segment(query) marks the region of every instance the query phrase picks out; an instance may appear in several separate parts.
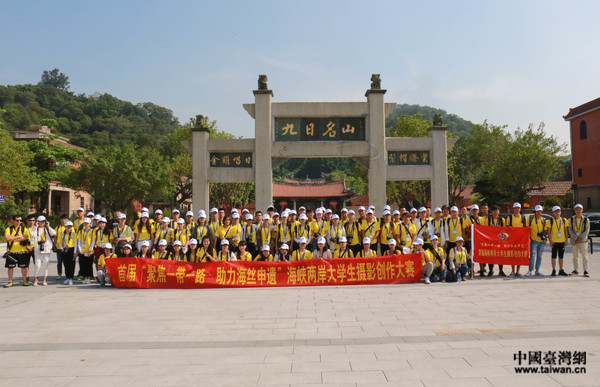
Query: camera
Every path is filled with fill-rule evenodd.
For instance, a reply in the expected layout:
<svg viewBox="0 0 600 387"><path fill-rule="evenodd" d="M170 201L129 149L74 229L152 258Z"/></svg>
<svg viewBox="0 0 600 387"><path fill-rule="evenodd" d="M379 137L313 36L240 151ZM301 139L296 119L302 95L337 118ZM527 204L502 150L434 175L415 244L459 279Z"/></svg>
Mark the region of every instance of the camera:
<svg viewBox="0 0 600 387"><path fill-rule="evenodd" d="M538 232L537 235L543 242L545 239L545 237L544 232Z"/></svg>
<svg viewBox="0 0 600 387"><path fill-rule="evenodd" d="M41 252L44 252L45 244L45 242L41 241L39 241L38 244L39 248Z"/></svg>
<svg viewBox="0 0 600 387"><path fill-rule="evenodd" d="M20 241L20 245L24 246L28 246L30 243L31 242L27 239L28 240Z"/></svg>

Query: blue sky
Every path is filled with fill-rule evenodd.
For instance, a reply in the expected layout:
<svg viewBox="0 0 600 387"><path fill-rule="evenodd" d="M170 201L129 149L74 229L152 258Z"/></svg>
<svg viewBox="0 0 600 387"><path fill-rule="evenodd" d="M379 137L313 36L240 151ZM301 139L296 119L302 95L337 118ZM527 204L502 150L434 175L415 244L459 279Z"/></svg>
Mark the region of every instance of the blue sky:
<svg viewBox="0 0 600 387"><path fill-rule="evenodd" d="M135 103L148 101L170 108L182 123L200 112L217 121L219 128L244 137L254 137L254 123L241 104L252 102L258 74L267 74L275 102L304 101L362 101L372 73L380 73L388 102L428 105L444 109L476 123L506 124L510 130L544 121L548 132L568 143L568 124L561 118L570 108L596 98L600 89L599 1L435 1L423 2L383 1L107 1L99 2L71 1L16 1L0 0L0 84L38 83L43 70L57 67L69 76L72 91L79 93L108 93Z"/></svg>

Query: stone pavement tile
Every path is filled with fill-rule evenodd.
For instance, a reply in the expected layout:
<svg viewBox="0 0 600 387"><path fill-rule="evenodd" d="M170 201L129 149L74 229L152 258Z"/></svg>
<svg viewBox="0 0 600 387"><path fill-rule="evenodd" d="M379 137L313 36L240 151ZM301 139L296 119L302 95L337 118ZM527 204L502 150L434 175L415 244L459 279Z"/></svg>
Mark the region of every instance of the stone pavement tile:
<svg viewBox="0 0 600 387"><path fill-rule="evenodd" d="M319 346L294 346L294 354L299 353L346 353L346 345L323 345Z"/></svg>
<svg viewBox="0 0 600 387"><path fill-rule="evenodd" d="M412 369L431 368L436 368L457 370L467 370L472 367L462 358L458 357L452 358L433 359L427 361L423 361L423 359L411 359L407 360Z"/></svg>
<svg viewBox="0 0 600 387"><path fill-rule="evenodd" d="M412 351L440 349L441 350L450 349L450 345L454 342L450 341L449 342L441 341L438 342L434 341L432 342L428 341L426 342L397 343L396 346L400 351Z"/></svg>
<svg viewBox="0 0 600 387"><path fill-rule="evenodd" d="M392 382L413 381L417 384L423 382L423 384L427 381L433 381L442 384L447 383L451 380L448 374L442 369L431 368L427 369L423 368L417 370L413 369L407 370L385 370L384 373L388 382Z"/></svg>
<svg viewBox="0 0 600 387"><path fill-rule="evenodd" d="M292 372L296 373L311 372L336 371L352 371L349 361L340 360L338 361L331 361L316 363L304 363L300 362L292 364Z"/></svg>
<svg viewBox="0 0 600 387"><path fill-rule="evenodd" d="M394 344L372 344L368 345L347 345L345 350L349 353L358 352L399 352L398 347Z"/></svg>
<svg viewBox="0 0 600 387"><path fill-rule="evenodd" d="M78 377L71 379L68 383L62 384L65 386L96 386L101 387L109 385L129 385L132 380L130 377L125 376L105 375L106 376L98 377L88 376L82 377Z"/></svg>
<svg viewBox="0 0 600 387"><path fill-rule="evenodd" d="M466 349L432 349L428 351L433 358L451 358L455 357L468 358L475 357L475 358L483 356L489 356L485 352L478 348L468 348Z"/></svg>
<svg viewBox="0 0 600 387"><path fill-rule="evenodd" d="M387 360L379 360L375 361L371 360L362 360L358 361L351 361L350 364L353 371L386 370L394 370L411 369L410 364L405 360L391 361Z"/></svg>
<svg viewBox="0 0 600 387"><path fill-rule="evenodd" d="M24 386L33 386L37 385L50 386L63 386L67 385L76 379L72 376L52 377L32 377L23 375L25 377L17 378L6 378L2 377L0 380L0 386L9 386L13 387Z"/></svg>
<svg viewBox="0 0 600 387"><path fill-rule="evenodd" d="M373 382L387 382L383 371L355 371L351 372L323 372L323 384L336 383L350 383Z"/></svg>
<svg viewBox="0 0 600 387"><path fill-rule="evenodd" d="M287 384L304 383L309 383L320 384L322 381L322 376L320 372L304 372L302 373L261 373L258 380L259 385Z"/></svg>
<svg viewBox="0 0 600 387"><path fill-rule="evenodd" d="M329 383L328 382L327 387L356 387L356 383L337 383L333 384ZM322 386L324 385L320 383L316 384L312 384L300 383L299 384L293 383L295 384L290 384L289 387L311 387Z"/></svg>
<svg viewBox="0 0 600 387"><path fill-rule="evenodd" d="M430 380L424 381L423 383L426 387L433 386L446 386L469 387L490 387L493 385L485 378L482 377L478 378L464 378L451 380L443 383L440 383L436 381Z"/></svg>
<svg viewBox="0 0 600 387"><path fill-rule="evenodd" d="M266 364L273 363L293 363L297 362L308 363L317 363L321 361L321 355L317 352L312 353L303 353L281 354L266 354L265 361Z"/></svg>
<svg viewBox="0 0 600 387"><path fill-rule="evenodd" d="M356 361L376 361L377 359L373 352L353 352L349 353L321 353L321 362L331 362L340 360L341 361L349 361L347 362Z"/></svg>
<svg viewBox="0 0 600 387"><path fill-rule="evenodd" d="M433 358L429 352L424 350L416 350L412 351L386 352L375 352L374 354L378 361L386 360L390 361L411 360L425 362L429 362L433 360Z"/></svg>
<svg viewBox="0 0 600 387"><path fill-rule="evenodd" d="M445 368L445 370L452 379L469 378L473 378L495 376L511 376L510 372L501 366L483 366L479 367L474 367L452 368Z"/></svg>
<svg viewBox="0 0 600 387"><path fill-rule="evenodd" d="M471 341L455 341L446 343L449 347L453 349L474 348L483 348L498 347L502 347L500 343L496 342L496 340L475 340Z"/></svg>
<svg viewBox="0 0 600 387"><path fill-rule="evenodd" d="M512 375L510 376L489 376L485 378L494 386L497 387L513 387L517 386L538 387L546 387L563 386L548 375ZM567 385L573 385L571 384L564 384Z"/></svg>
<svg viewBox="0 0 600 387"><path fill-rule="evenodd" d="M384 383L380 382L372 383L374 382L358 383L357 382L356 387L379 387L383 386L404 387L419 387L424 386L420 380L396 380L392 382L388 381Z"/></svg>

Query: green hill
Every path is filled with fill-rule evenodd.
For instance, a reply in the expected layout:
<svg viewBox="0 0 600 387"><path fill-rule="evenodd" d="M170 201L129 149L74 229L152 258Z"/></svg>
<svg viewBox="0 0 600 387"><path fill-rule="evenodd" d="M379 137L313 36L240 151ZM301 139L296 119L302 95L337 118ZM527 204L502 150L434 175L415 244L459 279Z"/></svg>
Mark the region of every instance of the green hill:
<svg viewBox="0 0 600 387"><path fill-rule="evenodd" d="M472 132L472 123L454 114L449 114L444 110L428 106L404 104L399 104L388 117L386 120L386 127L389 127L393 125L395 119L404 115L414 115L420 113L423 119L427 120L433 123L434 114L441 114L444 125L448 126L449 133L452 133L453 137L466 137Z"/></svg>
<svg viewBox="0 0 600 387"><path fill-rule="evenodd" d="M142 143L151 143L159 138L171 133L180 126L178 120L169 109L148 102L136 104L118 99L109 94L96 94L89 96L82 94L76 95L69 91L50 85L41 83L36 85L26 84L27 85L0 86L0 109L6 109L3 119L6 123L5 128L11 131L24 129L33 124L40 124L41 120L54 119L56 123L55 132L70 139L72 144L88 148L112 144L121 144L131 142Z"/></svg>

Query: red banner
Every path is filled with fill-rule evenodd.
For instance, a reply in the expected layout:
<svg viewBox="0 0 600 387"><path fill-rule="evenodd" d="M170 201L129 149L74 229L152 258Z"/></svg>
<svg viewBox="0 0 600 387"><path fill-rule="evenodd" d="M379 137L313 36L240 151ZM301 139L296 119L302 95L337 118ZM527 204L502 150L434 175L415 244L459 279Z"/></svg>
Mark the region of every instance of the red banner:
<svg viewBox="0 0 600 387"><path fill-rule="evenodd" d="M228 262L192 263L142 258L115 258L105 260L113 286L135 288L206 288L229 287L269 287L292 286L353 285L376 284L390 284L419 282L421 275L421 255L410 254L371 258L319 259L291 262L254 262L240 261Z"/></svg>
<svg viewBox="0 0 600 387"><path fill-rule="evenodd" d="M474 262L504 265L529 265L530 238L530 227L501 227L474 225L473 229L472 244L472 257Z"/></svg>

